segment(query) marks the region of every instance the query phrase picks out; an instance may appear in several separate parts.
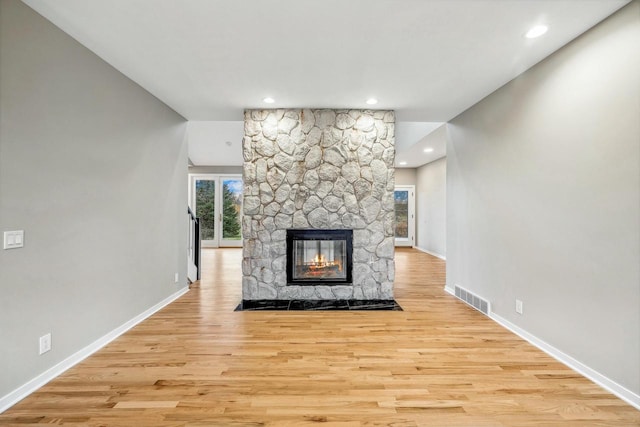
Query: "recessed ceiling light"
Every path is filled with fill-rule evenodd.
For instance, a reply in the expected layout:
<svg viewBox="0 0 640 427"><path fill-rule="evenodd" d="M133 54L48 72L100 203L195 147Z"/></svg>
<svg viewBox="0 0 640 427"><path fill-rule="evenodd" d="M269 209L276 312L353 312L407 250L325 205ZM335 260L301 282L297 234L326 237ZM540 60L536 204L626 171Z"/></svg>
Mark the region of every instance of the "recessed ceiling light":
<svg viewBox="0 0 640 427"><path fill-rule="evenodd" d="M432 148L426 148L423 150L425 153L429 153L434 151L434 149Z"/></svg>
<svg viewBox="0 0 640 427"><path fill-rule="evenodd" d="M546 25L537 25L533 27L525 34L525 37L530 39L535 38L541 36L547 32L548 28Z"/></svg>
<svg viewBox="0 0 640 427"><path fill-rule="evenodd" d="M369 105L374 105L378 103L378 100L374 98L370 98L366 100L366 103Z"/></svg>
<svg viewBox="0 0 640 427"><path fill-rule="evenodd" d="M398 163L400 164L399 165L403 166L408 164L407 163L406 161L402 161Z"/></svg>
<svg viewBox="0 0 640 427"><path fill-rule="evenodd" d="M276 101L273 98L269 97L265 97L263 100L263 102L270 104L274 103Z"/></svg>

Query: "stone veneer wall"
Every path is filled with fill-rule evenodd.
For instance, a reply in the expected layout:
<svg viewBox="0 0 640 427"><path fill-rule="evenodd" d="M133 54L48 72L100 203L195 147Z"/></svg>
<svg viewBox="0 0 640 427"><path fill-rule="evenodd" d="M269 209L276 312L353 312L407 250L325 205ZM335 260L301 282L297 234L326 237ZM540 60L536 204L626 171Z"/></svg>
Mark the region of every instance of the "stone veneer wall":
<svg viewBox="0 0 640 427"><path fill-rule="evenodd" d="M395 117L393 111L308 109L245 110L243 150L244 161L243 248L243 300L278 299L284 300L301 299L309 300L350 299L393 299L394 261L394 168L395 146L394 135ZM320 285L288 286L286 282L286 232L288 228L337 229L353 229L353 285Z"/></svg>

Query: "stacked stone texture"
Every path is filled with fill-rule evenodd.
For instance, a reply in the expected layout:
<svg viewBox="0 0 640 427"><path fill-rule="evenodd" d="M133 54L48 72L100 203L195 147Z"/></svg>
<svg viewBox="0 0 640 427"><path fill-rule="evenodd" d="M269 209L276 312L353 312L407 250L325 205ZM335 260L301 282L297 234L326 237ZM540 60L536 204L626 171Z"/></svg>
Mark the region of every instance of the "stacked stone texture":
<svg viewBox="0 0 640 427"><path fill-rule="evenodd" d="M297 299L313 300L346 299L393 299L394 263L394 162L395 152L393 111L307 109L245 110L243 149L244 163L243 244L243 300L277 299L286 300ZM353 229L353 285L323 285L288 286L286 282L286 230L291 228L304 229Z"/></svg>

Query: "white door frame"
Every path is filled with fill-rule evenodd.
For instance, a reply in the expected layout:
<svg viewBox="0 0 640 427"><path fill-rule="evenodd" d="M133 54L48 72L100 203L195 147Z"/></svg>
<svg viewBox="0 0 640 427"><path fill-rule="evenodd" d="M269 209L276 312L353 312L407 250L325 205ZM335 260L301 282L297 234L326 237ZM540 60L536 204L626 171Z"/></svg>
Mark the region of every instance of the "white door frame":
<svg viewBox="0 0 640 427"><path fill-rule="evenodd" d="M218 174L196 173L189 174L188 183L188 194L189 206L198 217L195 195L195 183L199 180L210 180L215 182L215 199L214 204L215 208L214 225L214 240L201 240L201 247L216 248L221 246L226 247L242 247L242 239L238 240L227 240L222 238L222 226L223 194L222 190L223 186L223 181L229 179L238 179L242 180L242 175L238 174Z"/></svg>
<svg viewBox="0 0 640 427"><path fill-rule="evenodd" d="M415 243L415 185L396 185L394 189L394 201L395 199L395 191L408 191L408 216L407 220L408 230L408 238L395 238L395 246L401 246L414 247Z"/></svg>

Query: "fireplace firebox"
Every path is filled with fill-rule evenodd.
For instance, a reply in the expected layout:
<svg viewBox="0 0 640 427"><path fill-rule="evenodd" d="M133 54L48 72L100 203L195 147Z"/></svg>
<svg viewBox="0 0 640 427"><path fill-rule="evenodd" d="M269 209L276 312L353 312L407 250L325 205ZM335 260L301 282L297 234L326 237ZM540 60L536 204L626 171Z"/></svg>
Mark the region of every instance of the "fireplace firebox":
<svg viewBox="0 0 640 427"><path fill-rule="evenodd" d="M345 229L333 229L329 230L315 229L288 229L287 234L287 285L315 285L319 284L334 285L352 284L352 247L353 231Z"/></svg>

